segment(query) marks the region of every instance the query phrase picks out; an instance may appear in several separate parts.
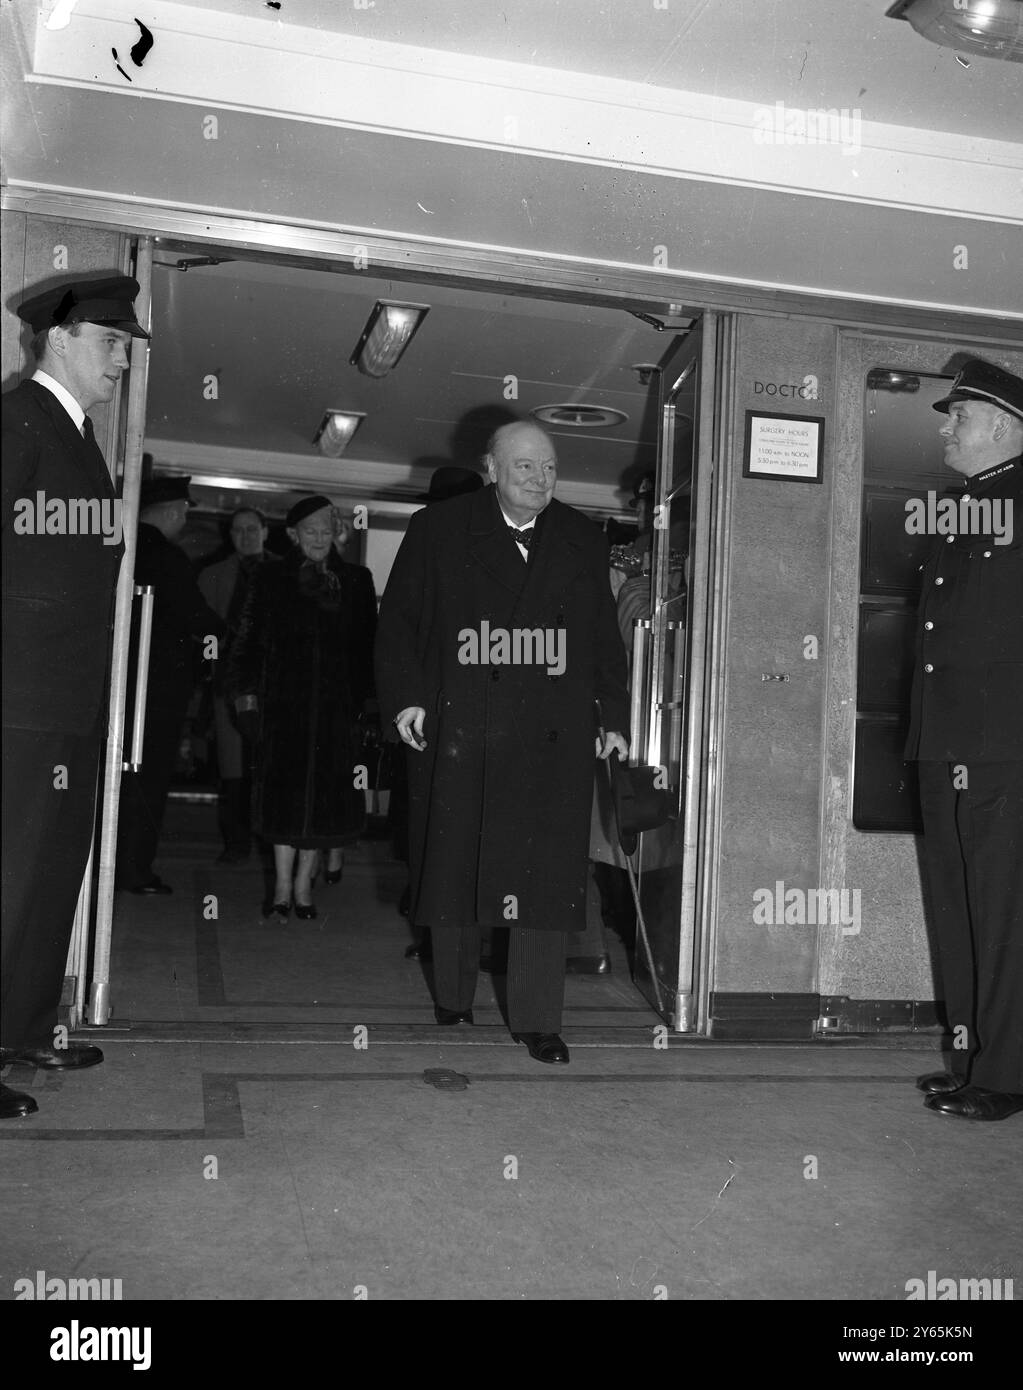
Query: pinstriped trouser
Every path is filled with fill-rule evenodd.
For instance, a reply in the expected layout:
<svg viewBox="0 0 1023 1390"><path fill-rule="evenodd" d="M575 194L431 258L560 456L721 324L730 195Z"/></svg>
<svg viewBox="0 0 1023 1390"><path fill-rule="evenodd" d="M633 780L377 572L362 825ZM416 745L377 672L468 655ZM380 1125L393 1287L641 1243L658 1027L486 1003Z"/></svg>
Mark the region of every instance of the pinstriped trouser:
<svg viewBox="0 0 1023 1390"><path fill-rule="evenodd" d="M530 930L513 926L509 931L507 994L509 1025L513 1032L560 1033L564 993L566 933L561 931ZM464 1011L471 1007L478 977L481 946L481 927L473 924L460 928L432 928L434 980L437 1005L445 1009Z"/></svg>

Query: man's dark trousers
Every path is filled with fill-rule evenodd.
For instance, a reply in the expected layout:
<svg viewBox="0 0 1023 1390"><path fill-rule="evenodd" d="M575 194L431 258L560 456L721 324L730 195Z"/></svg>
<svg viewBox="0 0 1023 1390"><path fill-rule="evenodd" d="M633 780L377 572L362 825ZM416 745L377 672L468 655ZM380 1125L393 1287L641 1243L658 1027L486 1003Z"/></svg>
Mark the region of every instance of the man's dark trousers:
<svg viewBox="0 0 1023 1390"><path fill-rule="evenodd" d="M2 1036L0 1045L18 1050L53 1048L71 927L92 839L97 771L102 740L98 732L86 736L3 728L3 826Z"/></svg>
<svg viewBox="0 0 1023 1390"><path fill-rule="evenodd" d="M923 848L942 993L951 1029L964 1028L965 1049L952 1051L952 1069L975 1085L1003 1093L1023 1093L1023 1015L1018 994L1023 974L1023 762L957 764L923 761L919 763L920 799L925 831ZM965 773L967 787L956 788L957 771L960 781Z"/></svg>
<svg viewBox="0 0 1023 1390"><path fill-rule="evenodd" d="M138 773L124 772L121 782L117 870L118 885L127 888L137 887L151 880L168 796L172 782L188 704L189 690L185 687L156 701L148 700L141 769Z"/></svg>
<svg viewBox="0 0 1023 1390"><path fill-rule="evenodd" d="M566 932L535 930L513 927L509 931L507 986L508 1023L512 1032L558 1033L561 1029L564 991ZM460 928L432 928L434 983L436 1002L440 1007L461 1012L471 1007L479 973L482 933L480 925L473 924Z"/></svg>

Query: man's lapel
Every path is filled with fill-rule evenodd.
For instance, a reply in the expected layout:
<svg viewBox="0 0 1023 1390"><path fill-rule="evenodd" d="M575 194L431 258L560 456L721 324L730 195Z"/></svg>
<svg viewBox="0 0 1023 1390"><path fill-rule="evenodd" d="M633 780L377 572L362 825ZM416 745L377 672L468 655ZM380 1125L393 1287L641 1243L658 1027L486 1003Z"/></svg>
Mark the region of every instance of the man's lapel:
<svg viewBox="0 0 1023 1390"><path fill-rule="evenodd" d="M115 491L102 453L94 439L87 441L79 431L68 413L54 395L46 387L30 380L27 384L53 424L62 443L81 470L83 479L83 495L98 495L102 497L115 497Z"/></svg>
<svg viewBox="0 0 1023 1390"><path fill-rule="evenodd" d="M504 521L497 499L496 487L490 485L474 494L469 521L469 552L473 559L512 593L518 594L522 588L528 569Z"/></svg>
<svg viewBox="0 0 1023 1390"><path fill-rule="evenodd" d="M530 549L530 559L526 569L526 580L519 597L519 607L525 605L543 596L558 595L566 590L585 563L584 554L563 525L564 507L553 499L536 522L535 536Z"/></svg>

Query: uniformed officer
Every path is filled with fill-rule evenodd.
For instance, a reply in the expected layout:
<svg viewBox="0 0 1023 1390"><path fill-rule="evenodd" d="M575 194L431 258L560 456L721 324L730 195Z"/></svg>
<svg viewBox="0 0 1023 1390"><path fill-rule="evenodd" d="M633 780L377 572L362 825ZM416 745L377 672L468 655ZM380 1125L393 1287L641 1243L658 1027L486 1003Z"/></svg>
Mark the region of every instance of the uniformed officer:
<svg viewBox="0 0 1023 1390"><path fill-rule="evenodd" d="M195 682L194 643L224 636L227 627L202 596L188 557L174 539L185 527L189 507L194 505L187 490L191 478L167 476L144 479L141 489L134 582L154 586L153 611L142 762L140 771L122 776L117 859L117 887L141 895L169 894L173 889L154 872L153 866L186 710Z"/></svg>
<svg viewBox="0 0 1023 1390"><path fill-rule="evenodd" d="M133 338L148 339L132 307L140 287L134 279L121 275L63 282L23 302L16 312L30 326L37 371L3 397L2 503L3 567L3 808L2 1059L68 1072L102 1062L101 1049L72 1042L55 1048L55 1031L69 940L92 835L98 765L106 714L106 687L115 586L123 552L119 502L87 412L112 399ZM1 1087L0 1118L25 1116L39 1108L30 1094Z"/></svg>
<svg viewBox="0 0 1023 1390"><path fill-rule="evenodd" d="M976 358L964 364L949 394L933 407L949 417L941 429L945 464L965 476L965 492L933 509L939 538L924 568L907 757L919 760L925 875L940 979L953 1039L953 1070L919 1078L928 1109L969 1120L996 1121L1023 1110L1023 507L1023 379Z"/></svg>

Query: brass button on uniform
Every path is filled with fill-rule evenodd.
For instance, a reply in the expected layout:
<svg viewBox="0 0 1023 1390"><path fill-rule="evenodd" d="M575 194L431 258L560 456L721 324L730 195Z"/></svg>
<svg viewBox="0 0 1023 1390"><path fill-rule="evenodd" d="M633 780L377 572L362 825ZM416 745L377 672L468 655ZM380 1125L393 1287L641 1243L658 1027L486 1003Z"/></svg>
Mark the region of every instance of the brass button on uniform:
<svg viewBox="0 0 1023 1390"><path fill-rule="evenodd" d="M932 621L927 621L924 625L925 630L929 631L933 629L934 625Z"/></svg>
<svg viewBox="0 0 1023 1390"><path fill-rule="evenodd" d="M924 669L925 673L932 673L934 669L933 664L925 664Z"/></svg>

